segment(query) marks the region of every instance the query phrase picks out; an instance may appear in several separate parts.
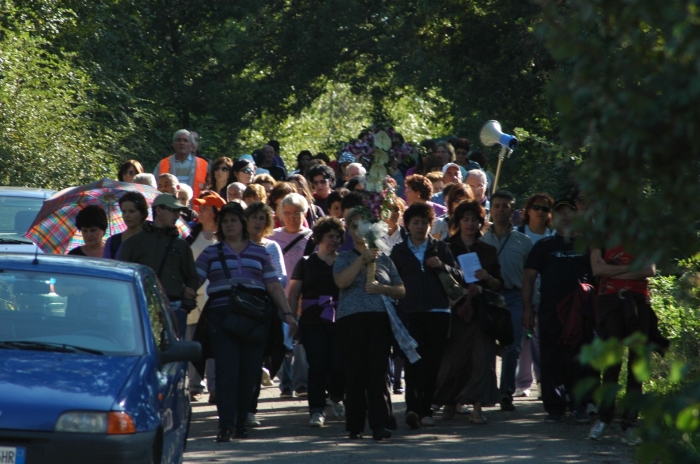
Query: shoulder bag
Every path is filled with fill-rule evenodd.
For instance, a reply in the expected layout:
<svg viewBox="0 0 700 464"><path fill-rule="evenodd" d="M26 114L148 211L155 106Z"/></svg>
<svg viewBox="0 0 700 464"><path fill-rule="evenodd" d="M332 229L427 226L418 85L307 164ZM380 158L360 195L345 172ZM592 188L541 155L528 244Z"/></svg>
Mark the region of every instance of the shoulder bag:
<svg viewBox="0 0 700 464"><path fill-rule="evenodd" d="M219 241L218 248L218 253L224 273L231 284L231 291L228 311L225 316L223 324L223 329L236 338L248 343L259 345L265 344L268 339L270 319L272 312L272 307L267 297L261 298L253 294L241 284L234 285L231 281L231 275L226 263L223 251L223 244Z"/></svg>
<svg viewBox="0 0 700 464"><path fill-rule="evenodd" d="M514 333L511 313L503 296L499 293L484 289L482 293L474 297L473 302L477 309L479 323L483 331L490 337L498 341L501 346L510 346L514 341Z"/></svg>

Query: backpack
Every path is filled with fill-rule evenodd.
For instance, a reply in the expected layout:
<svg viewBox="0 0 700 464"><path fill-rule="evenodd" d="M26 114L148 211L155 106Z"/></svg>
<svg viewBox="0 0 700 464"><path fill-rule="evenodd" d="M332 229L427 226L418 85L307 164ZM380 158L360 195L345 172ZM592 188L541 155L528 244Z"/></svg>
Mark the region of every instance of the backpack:
<svg viewBox="0 0 700 464"><path fill-rule="evenodd" d="M597 292L593 286L584 282L579 282L574 290L558 303L556 310L559 319L563 326L563 330L560 339L561 344L567 346L577 347L583 342L588 341L592 339L597 319Z"/></svg>

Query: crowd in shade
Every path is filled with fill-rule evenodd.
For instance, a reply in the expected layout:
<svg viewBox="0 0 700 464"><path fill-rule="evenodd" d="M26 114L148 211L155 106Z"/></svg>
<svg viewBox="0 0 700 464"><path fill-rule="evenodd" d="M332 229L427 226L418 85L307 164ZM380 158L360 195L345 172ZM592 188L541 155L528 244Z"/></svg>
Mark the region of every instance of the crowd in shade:
<svg viewBox="0 0 700 464"><path fill-rule="evenodd" d="M363 219L370 192L366 191L371 168L364 157L344 150L332 159L324 153L299 152L294 166L285 166L275 139L251 154L209 160L200 153L198 132L182 129L173 134L173 154L162 159L149 174L137 160L124 161L118 172L118 181L151 185L161 193L150 205L140 193L128 192L118 200L126 230L103 241L107 227L106 213L98 206L84 207L75 220L85 243L68 254L141 263L152 267L164 285L181 337L202 342L203 358L189 367L189 399L217 405L219 443L249 436L249 429L262 425L256 408L262 386L272 386L276 376L281 398L299 397L308 399L308 427L324 427L328 413L345 420L348 439L361 439L368 429L373 440L387 440L400 428L427 429L464 413L473 424L488 425L488 414L514 412L519 398L537 395L546 413L545 423L559 423L566 419L591 426L588 437L594 441L604 436L615 415L614 398L597 403L590 393L582 396L574 388L581 379L609 385L617 384L622 364L598 373L577 360L582 347L596 337L621 339L640 331L656 351L668 348L650 304L648 278L655 274L654 263L639 267L621 245L607 249L582 249L577 228L588 203L576 189L558 200L543 192L519 200L506 190L492 190L493 178L485 154L473 150L467 138L421 142L423 149L411 164L391 165L384 180L393 191L379 246L365 238ZM635 404L627 404L620 423L625 444L639 444ZM241 300L266 311L261 319L246 318L233 309ZM405 395L406 412L397 420L391 396ZM190 235L182 239L175 225L181 218L190 225ZM628 374L627 393L640 392L643 386Z"/></svg>

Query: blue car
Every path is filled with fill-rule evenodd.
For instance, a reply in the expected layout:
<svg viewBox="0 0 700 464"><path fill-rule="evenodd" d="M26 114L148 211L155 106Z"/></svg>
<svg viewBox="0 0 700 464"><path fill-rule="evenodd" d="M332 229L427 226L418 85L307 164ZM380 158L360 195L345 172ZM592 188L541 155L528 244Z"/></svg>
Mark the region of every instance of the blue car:
<svg viewBox="0 0 700 464"><path fill-rule="evenodd" d="M181 463L187 437L191 408L185 386L186 362L199 358L202 349L198 343L177 340L175 324L164 292L154 272L149 267L116 261L65 256L0 254L0 463L28 464L43 463Z"/></svg>

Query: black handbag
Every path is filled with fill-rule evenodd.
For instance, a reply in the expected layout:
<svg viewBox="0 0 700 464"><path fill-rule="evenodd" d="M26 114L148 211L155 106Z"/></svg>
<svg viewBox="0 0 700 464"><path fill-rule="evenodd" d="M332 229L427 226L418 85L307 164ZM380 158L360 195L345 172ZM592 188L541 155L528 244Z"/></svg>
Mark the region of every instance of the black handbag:
<svg viewBox="0 0 700 464"><path fill-rule="evenodd" d="M223 322L223 329L236 338L248 343L259 345L265 344L268 339L270 319L272 312L272 306L267 298L260 298L252 294L242 285L232 286L229 302L229 307ZM231 279L230 272L226 264L223 252L223 245L219 242L218 251L223 270L227 278Z"/></svg>
<svg viewBox="0 0 700 464"><path fill-rule="evenodd" d="M473 301L476 305L481 329L490 337L498 341L501 346L510 346L514 341L514 333L511 313L503 296L499 293L484 289L482 293L474 297Z"/></svg>

